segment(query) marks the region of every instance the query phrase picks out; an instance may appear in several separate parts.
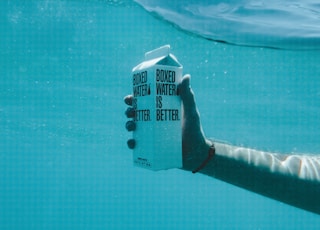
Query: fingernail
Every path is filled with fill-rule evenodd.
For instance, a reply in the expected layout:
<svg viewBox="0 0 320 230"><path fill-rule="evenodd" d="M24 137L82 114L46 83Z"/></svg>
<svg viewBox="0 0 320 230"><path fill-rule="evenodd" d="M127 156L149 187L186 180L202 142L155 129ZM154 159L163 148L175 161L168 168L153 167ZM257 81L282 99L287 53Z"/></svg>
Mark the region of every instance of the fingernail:
<svg viewBox="0 0 320 230"><path fill-rule="evenodd" d="M127 142L127 144L130 149L134 149L134 148L136 144L135 140L133 139L129 139Z"/></svg>
<svg viewBox="0 0 320 230"><path fill-rule="evenodd" d="M126 124L126 129L129 131L134 131L136 129L136 125L135 122L131 121L127 121Z"/></svg>

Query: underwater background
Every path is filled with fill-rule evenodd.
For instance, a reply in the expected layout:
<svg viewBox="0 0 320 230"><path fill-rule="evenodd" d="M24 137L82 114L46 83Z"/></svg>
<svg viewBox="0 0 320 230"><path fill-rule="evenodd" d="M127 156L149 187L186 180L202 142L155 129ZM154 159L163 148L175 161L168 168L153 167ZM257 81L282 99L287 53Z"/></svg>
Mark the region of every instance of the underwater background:
<svg viewBox="0 0 320 230"><path fill-rule="evenodd" d="M154 172L134 167L132 161L132 151L127 148L126 141L132 136L123 128L126 121L123 97L131 92L131 69L143 60L145 52L169 43L174 54L184 66L184 72L192 75L191 85L195 93L203 127L207 136L238 145L282 153L297 153L320 154L320 51L319 33L320 6L316 1L281 1L281 3L258 1L185 1L183 6L176 1L125 1L35 0L27 1L0 1L0 200L0 229L320 229L320 219L318 215L270 199L209 177L176 169ZM247 15L251 15L247 21L240 21ZM264 26L271 21L269 29ZM248 21L255 25L248 27Z"/></svg>

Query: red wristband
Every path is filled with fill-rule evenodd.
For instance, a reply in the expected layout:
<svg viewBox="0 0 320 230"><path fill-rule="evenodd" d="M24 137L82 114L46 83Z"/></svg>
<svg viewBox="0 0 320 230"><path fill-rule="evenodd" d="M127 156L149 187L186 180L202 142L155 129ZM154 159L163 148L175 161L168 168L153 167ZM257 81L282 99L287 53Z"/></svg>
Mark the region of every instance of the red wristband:
<svg viewBox="0 0 320 230"><path fill-rule="evenodd" d="M208 151L208 155L207 157L202 163L199 167L192 171L192 173L196 173L205 167L207 164L215 154L215 147L213 143L212 144L209 149Z"/></svg>

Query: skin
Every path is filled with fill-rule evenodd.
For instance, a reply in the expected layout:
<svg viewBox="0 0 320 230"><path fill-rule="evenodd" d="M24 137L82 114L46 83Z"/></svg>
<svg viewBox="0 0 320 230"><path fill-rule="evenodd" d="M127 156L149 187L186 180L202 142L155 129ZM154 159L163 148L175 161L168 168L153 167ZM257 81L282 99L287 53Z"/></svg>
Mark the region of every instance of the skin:
<svg viewBox="0 0 320 230"><path fill-rule="evenodd" d="M182 135L183 155L183 170L189 171L193 171L205 162L205 166L198 172L207 175L260 194L280 201L296 207L320 214L320 157L317 155L302 156L304 155L288 155L264 152L225 144L210 140L205 135L201 126L200 115L196 105L194 94L190 86L190 74L183 77L179 87L180 96L182 100L183 110ZM127 105L132 106L132 95L127 95L124 100ZM208 162L208 153L214 153L210 149L213 143L215 147L214 155ZM129 118L133 116L132 109L128 109L126 113ZM129 121L126 126L128 130L133 131L135 129L128 129L133 121Z"/></svg>

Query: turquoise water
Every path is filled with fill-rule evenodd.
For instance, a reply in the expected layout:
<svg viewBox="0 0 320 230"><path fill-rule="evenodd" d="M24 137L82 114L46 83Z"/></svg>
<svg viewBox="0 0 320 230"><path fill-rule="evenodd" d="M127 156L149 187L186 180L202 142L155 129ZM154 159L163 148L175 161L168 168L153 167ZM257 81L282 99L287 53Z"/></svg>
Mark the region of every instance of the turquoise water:
<svg viewBox="0 0 320 230"><path fill-rule="evenodd" d="M205 132L208 136L245 146L284 153L291 152L316 154L320 152L320 112L319 51L310 49L303 51L237 46L210 41L178 29L173 25L151 15L136 3L112 1L0 1L0 73L1 77L0 98L0 229L318 229L320 225L319 216L258 195L200 174L195 175L178 169L162 171L156 173L132 166L131 152L126 146L126 141L131 135L124 130L125 121L123 97L131 92L130 77L132 67L143 60L144 52L165 44L171 44L173 52L184 66L184 72L192 74L192 86L195 92Z"/></svg>

